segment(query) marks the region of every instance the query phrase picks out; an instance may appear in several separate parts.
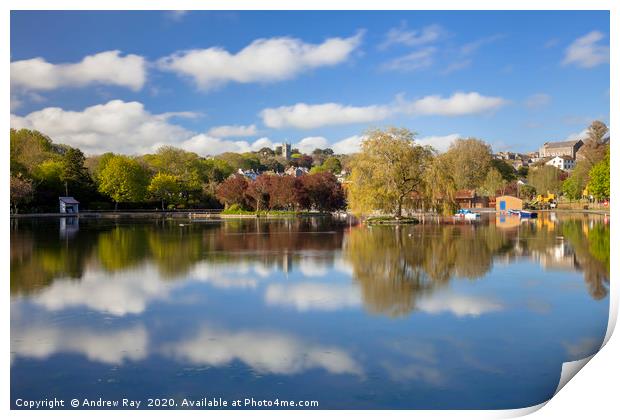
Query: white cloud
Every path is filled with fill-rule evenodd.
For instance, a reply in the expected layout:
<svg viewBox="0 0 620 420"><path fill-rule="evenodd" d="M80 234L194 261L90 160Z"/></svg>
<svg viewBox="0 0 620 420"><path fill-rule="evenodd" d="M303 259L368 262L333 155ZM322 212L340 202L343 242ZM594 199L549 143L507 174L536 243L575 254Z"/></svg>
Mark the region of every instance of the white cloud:
<svg viewBox="0 0 620 420"><path fill-rule="evenodd" d="M165 347L163 353L188 363L215 366L223 366L237 360L247 365L257 372L275 374L287 375L300 373L310 369L321 368L333 374L345 374L362 375L362 369L354 359L344 350L334 347L319 346L303 342L295 337L279 333L251 331L230 332L207 327L203 327L195 336L187 340Z"/></svg>
<svg viewBox="0 0 620 420"><path fill-rule="evenodd" d="M455 133L444 136L429 136L423 137L416 139L416 142L426 146L426 145L431 146L435 149L441 152L447 151L451 144L457 139L461 138L460 134Z"/></svg>
<svg viewBox="0 0 620 420"><path fill-rule="evenodd" d="M298 270L306 277L322 277L328 274L329 267L327 263L318 259L312 258L302 258L297 265Z"/></svg>
<svg viewBox="0 0 620 420"><path fill-rule="evenodd" d="M508 101L500 97L483 96L477 92L468 92L470 93L456 92L452 96L444 98L438 95L427 96L420 99L408 102L399 97L399 107L401 111L408 114L419 115L458 116L476 114L494 111L508 103Z"/></svg>
<svg viewBox="0 0 620 420"><path fill-rule="evenodd" d="M293 127L304 129L310 129L330 125L336 125L373 122L387 118L392 113L388 106L380 105L364 106L360 107L331 103L312 105L304 103L298 103L292 106L284 106L277 108L269 108L262 110L260 114L266 127L275 128Z"/></svg>
<svg viewBox="0 0 620 420"><path fill-rule="evenodd" d="M197 134L177 145L186 150L194 152L203 155L215 155L226 152L232 152L241 153L258 150L264 147L268 147L272 148L279 143L275 143L265 137L260 138L252 142L244 141L237 141L225 140L207 135L203 134Z"/></svg>
<svg viewBox="0 0 620 420"><path fill-rule="evenodd" d="M263 137L252 141L226 140L213 134L233 136L257 131L255 126L226 126L214 127L207 133L198 133L171 122L171 118L193 118L199 115L193 112L170 112L152 115L141 102L125 102L121 100L113 100L106 103L88 107L80 111L71 111L55 107L50 107L21 116L11 114L11 127L16 129L25 128L35 129L47 134L56 142L78 147L88 154L96 154L110 151L129 154L140 153L150 153L164 145L172 145L204 155L213 155L225 152L246 152L266 147L272 148L282 142ZM312 105L300 103L293 106L265 109L260 113L266 126L273 128L290 127L308 129L331 125L377 122L399 114L456 116L488 112L495 110L509 102L501 98L484 96L476 92L454 94L450 97L430 96L410 101L398 96L393 103L384 105L355 106L332 103ZM351 136L335 143L330 146L338 154L356 152L363 136ZM324 137L310 136L301 139L296 147L307 153L315 149L328 147L329 143Z"/></svg>
<svg viewBox="0 0 620 420"><path fill-rule="evenodd" d="M331 145L331 147L335 154L349 154L358 152L360 149L361 143L365 138L365 136L353 135L337 142Z"/></svg>
<svg viewBox="0 0 620 420"><path fill-rule="evenodd" d="M49 286L41 291L34 299L35 304L43 307L49 311L56 311L76 307L84 307L101 312L119 316L142 313L150 301L167 297L171 288L170 283L162 280L154 266L148 265L135 269L113 272L102 270L86 270L80 281L76 282L72 279L58 279Z"/></svg>
<svg viewBox="0 0 620 420"><path fill-rule="evenodd" d="M267 287L265 295L265 300L268 305L275 306L291 307L300 312L316 310L325 311L331 311L340 310L353 307L359 307L361 304L361 296L358 288L348 284L332 284L322 283L304 282L295 284L271 284Z"/></svg>
<svg viewBox="0 0 620 420"><path fill-rule="evenodd" d="M445 312L449 312L458 317L462 317L469 316L476 317L487 313L499 311L503 309L503 305L489 298L478 296L459 295L453 292L438 292L422 297L417 304L417 308L423 312L435 315Z"/></svg>
<svg viewBox="0 0 620 420"><path fill-rule="evenodd" d="M69 329L58 328L54 325L35 325L29 324L20 326L11 330L11 352L13 357L23 357L39 359L44 359L58 353L75 353L80 354L92 361L109 364L121 364L125 361L137 361L145 358L148 353L148 336L144 327L138 326L117 331L93 330L80 327Z"/></svg>
<svg viewBox="0 0 620 420"><path fill-rule="evenodd" d="M146 79L146 62L144 57L132 54L121 56L121 52L117 50L112 50L84 57L79 63L53 64L40 57L12 62L10 66L11 80L11 85L17 88L36 90L50 90L63 87L80 87L95 84L102 84L122 86L136 91L142 88Z"/></svg>
<svg viewBox="0 0 620 420"><path fill-rule="evenodd" d="M335 103L313 104L299 103L292 106L284 106L277 108L266 108L259 113L267 127L274 128L292 127L302 129L309 129L332 125L340 125L381 121L396 114L423 115L460 116L495 111L509 102L501 97L484 96L476 92L463 93L458 91L451 96L444 98L438 95L427 96L416 100L408 101L402 96L397 96L395 103L382 105L356 106Z"/></svg>
<svg viewBox="0 0 620 420"><path fill-rule="evenodd" d="M244 126L242 125L224 125L211 128L207 133L209 135L215 137L236 137L251 136L256 134L257 130L255 125Z"/></svg>
<svg viewBox="0 0 620 420"><path fill-rule="evenodd" d="M438 25L433 25L427 26L421 29L409 29L404 21L399 27L391 28L386 35L383 43L379 47L380 49L384 49L394 45L403 45L411 47L430 43L438 40L443 35L444 31L442 27Z"/></svg>
<svg viewBox="0 0 620 420"><path fill-rule="evenodd" d="M214 135L193 132L170 122L171 118L193 118L197 114L190 112L171 112L159 114L150 114L140 102L126 102L119 100L114 100L107 103L88 107L81 111L69 111L54 107L46 108L23 116L11 115L11 127L36 129L49 135L55 142L62 143L81 148L86 154L95 154L111 151L118 153L149 153L164 145L172 145L204 155L213 155L225 152L246 152L266 147L272 148L281 142L274 142L268 138L262 137L253 141L242 141L226 140ZM225 126L215 127L209 132L229 136L256 131L256 126ZM306 148L314 144L326 144L315 138L305 138L297 145Z"/></svg>
<svg viewBox="0 0 620 420"><path fill-rule="evenodd" d="M233 264L214 264L206 261L202 261L193 266L186 278L192 281L199 281L210 285L219 289L253 289L257 288L260 281L271 274L270 270L260 263L255 263L241 262Z"/></svg>
<svg viewBox="0 0 620 420"><path fill-rule="evenodd" d="M531 109L535 109L543 107L551 103L552 98L549 94L541 93L537 93L528 97L525 102L526 107Z"/></svg>
<svg viewBox="0 0 620 420"><path fill-rule="evenodd" d="M244 83L261 82L271 82L290 79L304 71L315 68L335 65L345 61L361 42L362 32L348 38L330 38L319 44L309 44L298 39L285 37L279 38L257 39L237 53L231 53L220 47L213 47L206 49L198 49L179 52L159 60L160 68L185 76L191 77L199 88L208 90L230 82Z"/></svg>
<svg viewBox="0 0 620 420"><path fill-rule="evenodd" d="M166 120L173 116L188 116L182 113L152 114L145 110L143 104L136 102L125 102L121 100L113 100L103 104L88 107L81 111L69 111L55 107L45 108L22 117L11 114L11 127L16 129L23 128L29 128L38 130L50 136L55 142L68 144L72 146L81 148L86 154L93 154L111 151L118 153L141 153L152 152L160 144L174 144L181 140L190 138L193 133L178 125L172 124Z"/></svg>
<svg viewBox="0 0 620 420"><path fill-rule="evenodd" d="M430 67L434 61L434 55L437 49L433 47L428 47L391 60L383 64L382 68L386 70L405 71L412 71Z"/></svg>
<svg viewBox="0 0 620 420"><path fill-rule="evenodd" d="M609 46L598 44L605 37L600 31L593 31L575 40L565 51L565 56L562 65L568 65L573 64L582 68L592 68L605 63L609 62Z"/></svg>
<svg viewBox="0 0 620 420"><path fill-rule="evenodd" d="M80 307L116 316L125 316L131 314L141 314L153 301L166 299L175 288L182 287L189 282L200 282L219 289L253 289L270 273L264 265L258 263L222 264L213 264L203 261L193 266L173 282L163 276L155 264L150 263L134 268L110 272L103 269L88 268L83 274L79 282L66 278L58 278L49 286L41 291L31 300L38 306L50 311L57 311Z"/></svg>
<svg viewBox="0 0 620 420"><path fill-rule="evenodd" d="M303 153L311 154L316 148L324 149L330 146L326 138L318 136L312 137L306 137L299 141L295 146L295 147Z"/></svg>

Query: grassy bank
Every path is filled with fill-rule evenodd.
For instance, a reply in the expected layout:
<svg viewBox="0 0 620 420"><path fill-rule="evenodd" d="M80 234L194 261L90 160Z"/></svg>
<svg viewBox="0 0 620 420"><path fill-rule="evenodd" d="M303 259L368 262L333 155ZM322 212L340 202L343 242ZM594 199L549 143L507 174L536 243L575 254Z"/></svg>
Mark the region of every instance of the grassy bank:
<svg viewBox="0 0 620 420"><path fill-rule="evenodd" d="M377 217L371 217L367 218L364 222L368 225L397 224L416 224L420 223L419 219L414 217L401 217L399 218L391 216L375 216Z"/></svg>
<svg viewBox="0 0 620 420"><path fill-rule="evenodd" d="M223 210L220 214L221 217L231 218L235 216L246 217L297 217L320 216L327 216L332 213L328 213L305 211L272 210L262 210L258 211L246 210L231 207L231 208Z"/></svg>

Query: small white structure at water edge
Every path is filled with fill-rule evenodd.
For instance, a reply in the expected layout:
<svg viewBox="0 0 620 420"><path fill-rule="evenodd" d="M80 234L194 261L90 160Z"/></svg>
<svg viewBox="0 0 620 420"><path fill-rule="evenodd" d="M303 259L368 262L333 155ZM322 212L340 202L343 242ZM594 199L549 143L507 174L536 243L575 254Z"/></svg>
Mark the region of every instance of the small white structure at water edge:
<svg viewBox="0 0 620 420"><path fill-rule="evenodd" d="M61 214L79 214L79 201L72 197L59 197L59 210Z"/></svg>

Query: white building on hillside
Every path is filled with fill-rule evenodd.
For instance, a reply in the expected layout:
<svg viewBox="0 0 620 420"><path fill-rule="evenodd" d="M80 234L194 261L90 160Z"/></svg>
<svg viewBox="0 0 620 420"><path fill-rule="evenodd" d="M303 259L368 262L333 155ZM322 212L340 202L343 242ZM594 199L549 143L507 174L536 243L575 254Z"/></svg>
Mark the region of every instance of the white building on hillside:
<svg viewBox="0 0 620 420"><path fill-rule="evenodd" d="M556 166L555 167L561 170L568 171L574 169L575 165L575 159L568 156L556 156L546 162L546 165Z"/></svg>
<svg viewBox="0 0 620 420"><path fill-rule="evenodd" d="M240 168L239 168L237 172L238 174L243 176L253 181L257 178L259 174L256 171L252 170L244 170Z"/></svg>
<svg viewBox="0 0 620 420"><path fill-rule="evenodd" d="M307 168L303 167L294 167L292 166L287 169L286 168L285 174L290 175L295 177L299 177L309 172Z"/></svg>

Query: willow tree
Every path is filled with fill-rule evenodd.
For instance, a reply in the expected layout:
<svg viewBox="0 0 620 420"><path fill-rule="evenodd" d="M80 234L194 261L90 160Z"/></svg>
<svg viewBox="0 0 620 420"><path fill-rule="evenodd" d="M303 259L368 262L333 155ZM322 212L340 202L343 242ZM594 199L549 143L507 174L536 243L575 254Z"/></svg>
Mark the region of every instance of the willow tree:
<svg viewBox="0 0 620 420"><path fill-rule="evenodd" d="M376 129L368 131L361 145L361 152L356 155L352 162L351 182L348 188L348 203L351 210L358 214L365 214L374 211L393 214L397 217L401 217L403 209L413 209L416 196L424 193L425 174L428 166L432 159L432 149L415 144L414 139L414 133L407 129L390 127L385 130Z"/></svg>
<svg viewBox="0 0 620 420"><path fill-rule="evenodd" d="M456 201L457 182L455 179L448 156L445 153L434 157L426 173L426 191L425 198L432 208L444 215L452 215L459 207Z"/></svg>
<svg viewBox="0 0 620 420"><path fill-rule="evenodd" d="M481 187L484 183L492 162L492 151L490 145L483 141L475 138L456 139L445 154L451 163L451 170L457 182L457 189L476 189Z"/></svg>

